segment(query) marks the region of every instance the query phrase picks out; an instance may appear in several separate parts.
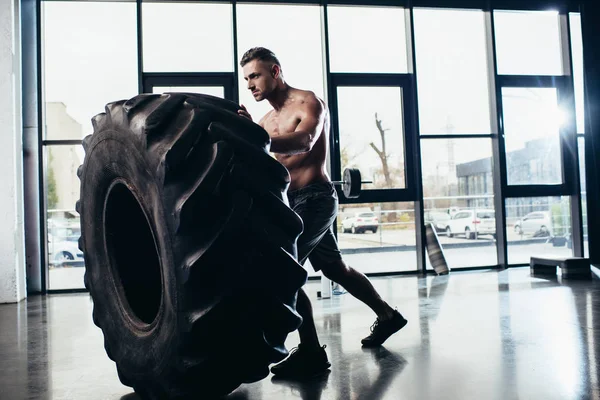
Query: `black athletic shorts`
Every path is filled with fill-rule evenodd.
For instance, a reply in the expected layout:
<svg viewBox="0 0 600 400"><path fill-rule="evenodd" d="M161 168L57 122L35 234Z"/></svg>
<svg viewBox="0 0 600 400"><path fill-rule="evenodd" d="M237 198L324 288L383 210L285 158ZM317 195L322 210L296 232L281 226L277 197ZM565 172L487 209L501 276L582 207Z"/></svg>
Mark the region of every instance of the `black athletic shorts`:
<svg viewBox="0 0 600 400"><path fill-rule="evenodd" d="M332 182L323 182L309 185L299 189L288 192L289 206L303 219L304 229L297 242L298 256L299 263L303 265L308 258L316 272L323 267L342 258L332 228L338 211L338 197Z"/></svg>

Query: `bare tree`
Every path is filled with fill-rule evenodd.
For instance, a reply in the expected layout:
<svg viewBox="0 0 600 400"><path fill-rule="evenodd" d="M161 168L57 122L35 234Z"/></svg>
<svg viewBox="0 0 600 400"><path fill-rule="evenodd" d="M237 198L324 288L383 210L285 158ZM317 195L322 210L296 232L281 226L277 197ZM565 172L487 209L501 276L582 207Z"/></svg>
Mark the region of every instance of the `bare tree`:
<svg viewBox="0 0 600 400"><path fill-rule="evenodd" d="M382 123L381 119L378 118L378 114L375 112L375 120L376 126L380 134L381 142L381 149L376 146L372 141L370 144L371 148L376 152L382 164L382 170L385 181L388 188L393 188L393 180L390 173L390 169L388 163L388 154L386 148L386 140L385 133L390 129L384 129Z"/></svg>

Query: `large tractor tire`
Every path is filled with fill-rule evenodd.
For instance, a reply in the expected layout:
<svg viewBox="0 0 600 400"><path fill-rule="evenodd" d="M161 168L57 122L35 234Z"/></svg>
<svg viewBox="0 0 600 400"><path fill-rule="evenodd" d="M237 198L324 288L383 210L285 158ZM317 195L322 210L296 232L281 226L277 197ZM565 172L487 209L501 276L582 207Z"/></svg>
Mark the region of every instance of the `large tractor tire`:
<svg viewBox="0 0 600 400"><path fill-rule="evenodd" d="M295 309L297 292L307 279L306 271L295 261L297 238L302 230L302 221L288 206L286 192L289 185L289 173L268 152L270 141L266 132L255 124L237 115L238 105L215 97L190 94L138 95L130 100L108 104L105 112L93 117L94 133L83 140L85 159L78 172L81 182L81 198L76 207L81 216L82 236L79 242L86 264L85 283L94 302L93 321L103 331L106 353L115 362L120 380L146 399L216 397L228 394L242 383L260 380L268 375L268 366L287 357L284 339L302 323Z"/></svg>

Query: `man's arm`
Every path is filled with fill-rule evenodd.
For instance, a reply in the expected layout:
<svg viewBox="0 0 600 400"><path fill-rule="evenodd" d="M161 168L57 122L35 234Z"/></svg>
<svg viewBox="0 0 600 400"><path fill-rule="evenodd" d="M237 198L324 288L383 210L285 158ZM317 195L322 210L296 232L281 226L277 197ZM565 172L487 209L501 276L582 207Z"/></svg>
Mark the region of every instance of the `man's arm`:
<svg viewBox="0 0 600 400"><path fill-rule="evenodd" d="M293 132L285 132L271 138L271 144L270 151L275 153L282 154L291 155L303 153L310 151L322 132L325 119L325 109L322 103L316 97L306 102L303 106L303 110L300 122Z"/></svg>

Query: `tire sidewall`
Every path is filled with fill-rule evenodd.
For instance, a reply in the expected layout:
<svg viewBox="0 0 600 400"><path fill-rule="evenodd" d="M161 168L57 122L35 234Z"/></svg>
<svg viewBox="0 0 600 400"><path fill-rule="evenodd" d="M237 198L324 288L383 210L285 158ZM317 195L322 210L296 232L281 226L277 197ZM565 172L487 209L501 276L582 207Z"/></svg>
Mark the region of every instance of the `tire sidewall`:
<svg viewBox="0 0 600 400"><path fill-rule="evenodd" d="M177 285L170 240L169 229L162 204L160 188L156 179L154 162L146 159L145 140L129 132L118 132L114 129L96 132L87 150L81 182L81 217L83 241L85 249L94 249L94 252L85 251L86 273L91 296L94 300L95 317L105 336L105 345L110 351L112 357L122 370L129 372L128 379L147 379L152 376L158 376L176 350L167 345L174 342L174 338L177 334ZM116 269L111 266L111 256L106 245L105 230L106 225L104 211L110 186L116 179L125 183L136 198L145 215L157 246L162 284L161 302L157 316L151 324L144 324L135 317L123 293Z"/></svg>

